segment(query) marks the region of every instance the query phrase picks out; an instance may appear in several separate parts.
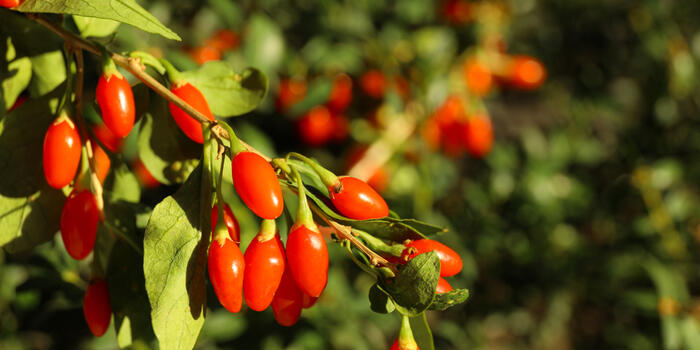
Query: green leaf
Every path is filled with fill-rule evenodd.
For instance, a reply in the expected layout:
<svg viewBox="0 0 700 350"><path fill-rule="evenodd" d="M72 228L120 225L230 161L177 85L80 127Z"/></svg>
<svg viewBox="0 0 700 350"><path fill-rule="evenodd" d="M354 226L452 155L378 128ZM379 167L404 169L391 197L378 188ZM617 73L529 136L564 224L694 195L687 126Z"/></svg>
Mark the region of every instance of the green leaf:
<svg viewBox="0 0 700 350"><path fill-rule="evenodd" d="M448 308L464 302L468 299L469 295L469 290L465 289L455 289L447 293L440 294L436 294L432 304L430 306L429 310L437 310L442 311Z"/></svg>
<svg viewBox="0 0 700 350"><path fill-rule="evenodd" d="M393 312L396 309L392 301L391 301L387 292L383 291L378 284L374 284L369 291L369 296L370 306L371 310L377 313L385 314Z"/></svg>
<svg viewBox="0 0 700 350"><path fill-rule="evenodd" d="M128 24L150 33L158 34L166 38L180 41L181 39L177 34L165 26L157 19L133 0L93 0L89 1L81 0L56 0L52 1L38 0L25 0L22 4L14 9L21 12L66 14L112 20Z"/></svg>
<svg viewBox="0 0 700 350"><path fill-rule="evenodd" d="M243 51L246 61L258 68L269 74L276 70L282 62L285 50L285 43L282 31L275 21L262 14L258 13L250 16L245 33Z"/></svg>
<svg viewBox="0 0 700 350"><path fill-rule="evenodd" d="M105 37L111 35L116 31L120 24L121 23L113 20L96 18L97 17L87 17L74 15L73 18L75 24L83 37Z"/></svg>
<svg viewBox="0 0 700 350"><path fill-rule="evenodd" d="M11 38L7 36L6 40L0 40L0 53L2 56L2 64L0 64L0 78L4 104L0 111L0 116L5 114L5 110L9 109L23 90L27 87L31 79L32 73L32 62L26 57L17 57L17 53L14 46Z"/></svg>
<svg viewBox="0 0 700 350"><path fill-rule="evenodd" d="M31 57L33 78L29 87L30 91L33 96L41 96L53 90L66 80L66 73L64 56L62 50L56 50Z"/></svg>
<svg viewBox="0 0 700 350"><path fill-rule="evenodd" d="M433 350L436 348L434 346L432 332L427 321L426 314L427 313L423 312L421 314L415 317L410 318L409 320L411 327L412 332L419 348L423 350Z"/></svg>
<svg viewBox="0 0 700 350"><path fill-rule="evenodd" d="M0 246L5 246L11 252L24 251L52 238L57 231L63 202L66 198L61 191L50 188L44 178L41 157L43 145L44 132L55 118L50 104L56 93L37 99L31 99L0 121L0 193Z"/></svg>
<svg viewBox="0 0 700 350"><path fill-rule="evenodd" d="M149 110L142 119L138 142L139 156L142 161L151 174L162 183L167 184L182 183L194 168L201 150L196 143L187 138L171 117L166 100L159 98L152 98L149 104Z"/></svg>
<svg viewBox="0 0 700 350"><path fill-rule="evenodd" d="M249 112L256 108L264 98L268 88L268 79L260 70L249 68L238 74L228 63L221 61L211 61L206 63L197 70L182 73L183 78L199 89L205 96L214 115L223 117L238 116Z"/></svg>
<svg viewBox="0 0 700 350"><path fill-rule="evenodd" d="M124 163L120 162L112 166L112 170L108 177L106 178L104 186L105 195L110 201L123 200L129 202L137 203L140 201L141 191L138 180L135 176Z"/></svg>
<svg viewBox="0 0 700 350"><path fill-rule="evenodd" d="M203 325L206 305L206 287L205 280L208 239L209 235L202 235L201 226L206 230L208 220L201 221L201 212L210 208L203 208L200 200L202 196L201 185L203 178L203 170L199 165L176 194L166 198L156 206L146 229L144 243L144 271L146 288L152 311L151 313L153 328L162 349L192 349Z"/></svg>
<svg viewBox="0 0 700 350"><path fill-rule="evenodd" d="M398 310L403 314L412 317L418 315L429 307L433 300L439 277L440 266L440 262L436 253L431 251L417 256L408 262L399 272L395 279L382 282L383 289L389 293Z"/></svg>
<svg viewBox="0 0 700 350"><path fill-rule="evenodd" d="M119 346L123 348L129 346L134 340L139 339L149 342L155 338L151 323L151 308L146 291L143 271L143 257L131 247L123 241L118 241L113 247L107 271L107 282L110 293L110 302L114 318L114 326L116 331Z"/></svg>

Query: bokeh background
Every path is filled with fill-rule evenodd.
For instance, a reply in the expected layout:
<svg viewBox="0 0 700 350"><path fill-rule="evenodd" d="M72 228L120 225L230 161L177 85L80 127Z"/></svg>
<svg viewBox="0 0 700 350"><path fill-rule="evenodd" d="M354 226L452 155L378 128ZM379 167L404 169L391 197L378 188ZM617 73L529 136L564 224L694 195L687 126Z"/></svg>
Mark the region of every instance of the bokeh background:
<svg viewBox="0 0 700 350"><path fill-rule="evenodd" d="M437 238L459 252L465 263L462 273L450 279L452 286L471 289L467 303L428 317L438 349L700 349L700 196L700 89L699 1L568 0L452 1L407 0L311 1L148 0L139 2L184 39L177 44L123 25L106 42L117 51L143 50L170 59L181 70L195 69L208 59L222 59L236 67L255 66L267 73L271 88L261 108L231 122L242 138L270 155L302 150L340 173L347 171L364 146L390 139L389 158L372 182L402 217L414 217L450 228ZM228 314L210 291L208 316L197 349L388 349L399 329L399 316L371 313L367 293L374 280L355 266L338 245L332 245L328 288L314 308L305 310L299 323L290 329L276 325L270 311ZM0 349L116 348L114 330L95 340L84 323L81 304L90 266L69 259L58 238L24 254L0 253ZM465 146L461 129L473 115L487 116L492 122L493 146L484 157L476 156ZM512 81L509 63L520 54L542 63L542 85L522 86ZM339 111L324 107L336 81L351 82L350 105ZM257 220L228 192L242 226L244 246L257 230ZM143 201L151 207L178 187L147 186ZM445 117L445 100L459 99L461 112ZM136 160L134 132L124 145L124 157ZM478 62L483 69L473 74L465 73L470 62ZM412 132L396 141L396 127L406 127ZM155 343L146 338L133 348L151 348ZM435 126L443 117L450 123Z"/></svg>

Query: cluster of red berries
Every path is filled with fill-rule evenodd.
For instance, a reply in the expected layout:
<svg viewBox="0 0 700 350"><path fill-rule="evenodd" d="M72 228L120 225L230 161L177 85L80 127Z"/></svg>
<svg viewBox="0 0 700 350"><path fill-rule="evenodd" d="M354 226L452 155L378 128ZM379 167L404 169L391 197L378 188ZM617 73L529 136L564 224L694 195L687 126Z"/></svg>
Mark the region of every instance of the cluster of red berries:
<svg viewBox="0 0 700 350"><path fill-rule="evenodd" d="M442 149L444 153L450 156L460 156L465 150L473 157L480 158L489 153L493 144L493 131L490 118L483 113L477 113L467 114L462 100L456 96L450 96L445 101L424 123L421 130L421 137L432 150Z"/></svg>
<svg viewBox="0 0 700 350"><path fill-rule="evenodd" d="M101 216L96 197L90 189L89 170L85 167L80 173L73 189L63 207L60 220L60 232L65 247L70 256L78 260L84 259L92 252L96 238L97 230ZM99 80L96 91L96 99L102 113L103 125L95 128L96 134L111 151L117 150L121 141L133 129L135 114L133 94L130 85L112 64L107 66ZM46 181L51 187L60 189L70 184L76 176L80 164L82 143L76 126L66 111L62 111L59 116L49 127L45 134L43 149L43 168ZM106 330L109 324L111 312L109 304L109 295L106 284L103 280L97 280L87 288L84 301L84 313L91 330L97 336L101 336ZM95 172L99 181L104 182L110 167L110 158L96 142L90 142L95 164Z"/></svg>
<svg viewBox="0 0 700 350"><path fill-rule="evenodd" d="M547 73L543 64L538 60L532 57L525 55L518 55L510 56L499 54L498 59L498 64L490 65L485 61L474 57L468 58L463 67L463 75L468 89L473 95L482 97L488 95L492 90L496 83L503 87L510 87L522 90L533 90L537 88L545 81Z"/></svg>
<svg viewBox="0 0 700 350"><path fill-rule="evenodd" d="M203 45L198 46L187 50L189 55L197 64L201 65L209 61L216 61L221 59L226 52L236 49L240 44L240 38L237 32L227 29L221 29L213 34L212 36L204 41Z"/></svg>

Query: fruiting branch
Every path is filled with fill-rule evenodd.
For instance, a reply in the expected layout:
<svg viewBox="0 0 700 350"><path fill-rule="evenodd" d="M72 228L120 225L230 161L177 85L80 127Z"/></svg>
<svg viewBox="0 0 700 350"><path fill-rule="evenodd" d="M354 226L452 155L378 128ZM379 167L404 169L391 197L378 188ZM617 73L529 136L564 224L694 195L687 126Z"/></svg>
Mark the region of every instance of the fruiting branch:
<svg viewBox="0 0 700 350"><path fill-rule="evenodd" d="M220 140L224 139L229 140L229 134L226 129L216 122L212 123L209 119L182 99L175 95L166 87L147 73L139 57L126 57L116 53L109 53L113 61L119 66L125 69L146 85L168 101L173 103L202 124L212 124L211 128L212 134ZM341 238L347 240L368 256L370 263L376 266L386 266L396 273L395 266L363 244L359 239L352 234L351 228L332 220L321 213L320 209L312 204L311 209L321 216L338 234ZM74 47L78 49L85 50L101 57L104 53L98 46L87 41L66 30L59 25L48 20L39 15L27 14L27 17L46 27ZM266 156L243 141L239 140L247 150L258 154L268 161L272 159ZM412 128L405 128L404 133L410 134Z"/></svg>

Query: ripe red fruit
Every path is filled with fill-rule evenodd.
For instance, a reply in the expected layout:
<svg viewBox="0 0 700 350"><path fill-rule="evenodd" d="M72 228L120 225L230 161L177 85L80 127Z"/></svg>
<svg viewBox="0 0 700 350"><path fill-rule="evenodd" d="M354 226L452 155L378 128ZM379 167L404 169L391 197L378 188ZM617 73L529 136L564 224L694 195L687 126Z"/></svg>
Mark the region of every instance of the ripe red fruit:
<svg viewBox="0 0 700 350"><path fill-rule="evenodd" d="M10 8L15 7L20 5L21 0L0 0L0 6L3 7Z"/></svg>
<svg viewBox="0 0 700 350"><path fill-rule="evenodd" d="M461 271L463 264L462 260L458 254L453 250L445 245L437 241L429 239L419 239L408 243L402 254L402 258L405 262L420 254L432 251L435 251L441 263L440 277L446 277L453 276Z"/></svg>
<svg viewBox="0 0 700 350"><path fill-rule="evenodd" d="M448 0L443 3L442 13L444 17L449 21L455 24L463 24L469 22L472 18L472 6L469 1L465 0Z"/></svg>
<svg viewBox="0 0 700 350"><path fill-rule="evenodd" d="M467 150L473 157L481 158L490 152L493 144L493 130L490 118L484 115L474 115L468 119L462 128L462 139Z"/></svg>
<svg viewBox="0 0 700 350"><path fill-rule="evenodd" d="M171 92L189 104L195 109L212 121L215 119L203 94L198 89L188 82L171 85ZM195 119L171 102L169 102L170 111L175 121L182 131L192 140L199 143L203 143L203 138L202 127L199 121Z"/></svg>
<svg viewBox="0 0 700 350"><path fill-rule="evenodd" d="M199 65L203 64L210 61L216 61L221 59L221 51L214 47L205 45L203 46L199 46L195 48L188 51L189 54L193 61L195 61Z"/></svg>
<svg viewBox="0 0 700 350"><path fill-rule="evenodd" d="M302 307L305 309L307 309L311 307L315 304L318 299L318 297L314 297L310 296L307 294L302 292Z"/></svg>
<svg viewBox="0 0 700 350"><path fill-rule="evenodd" d="M443 294L449 292L453 290L453 288L448 282L448 281L441 277L440 277L438 281L437 287L436 290L436 294Z"/></svg>
<svg viewBox="0 0 700 350"><path fill-rule="evenodd" d="M540 86L546 78L546 70L541 62L531 57L523 55L513 56L507 70L507 76L509 83L518 88L526 90L533 90Z"/></svg>
<svg viewBox="0 0 700 350"><path fill-rule="evenodd" d="M284 247L277 233L273 238L263 241L261 235L256 236L248 247L244 255L246 267L246 272L243 283L244 296L247 305L252 309L256 311L263 311L270 305L280 284L285 268L285 258Z"/></svg>
<svg viewBox="0 0 700 350"><path fill-rule="evenodd" d="M305 293L312 297L318 297L323 291L327 283L328 269L329 262L327 246L323 237L319 232L311 230L305 226L297 226L288 236L286 246L287 263L291 271L297 286Z"/></svg>
<svg viewBox="0 0 700 350"><path fill-rule="evenodd" d="M333 131L331 137L332 140L336 142L341 142L348 138L349 132L349 122L348 117L342 114L332 113L331 115L333 127Z"/></svg>
<svg viewBox="0 0 700 350"><path fill-rule="evenodd" d="M95 136L106 148L112 152L118 153L121 149L122 145L122 138L117 136L104 124L100 124L92 126L92 130Z"/></svg>
<svg viewBox="0 0 700 350"><path fill-rule="evenodd" d="M368 96L379 99L383 97L385 93L387 85L386 78L383 73L377 70L370 70L363 74L360 79L360 84L363 90Z"/></svg>
<svg viewBox="0 0 700 350"><path fill-rule="evenodd" d="M228 238L220 242L215 239L210 244L208 260L208 267L209 277L215 292L221 304L229 311L233 313L239 312L241 308L243 297L242 293L245 265L244 257L238 245Z"/></svg>
<svg viewBox="0 0 700 350"><path fill-rule="evenodd" d="M333 186L329 187L330 198L336 209L343 215L349 218L359 220L363 220L386 217L389 213L389 209L383 198L371 187L365 182L356 178L347 176L338 177L342 187L339 192L336 192Z"/></svg>
<svg viewBox="0 0 700 350"><path fill-rule="evenodd" d="M482 62L476 59L470 59L465 63L463 74L470 92L478 96L485 96L490 92L493 84L493 77L490 68Z"/></svg>
<svg viewBox="0 0 700 350"><path fill-rule="evenodd" d="M135 117L135 109L132 89L127 80L119 74L111 74L105 73L99 79L96 91L96 99L102 113L102 118L106 126L117 136L122 138L128 135L133 128Z"/></svg>
<svg viewBox="0 0 700 350"><path fill-rule="evenodd" d="M101 279L97 279L90 284L86 290L83 301L83 310L85 319L93 335L99 337L103 335L109 326L111 319L112 309L111 311L109 292L108 287L105 281Z"/></svg>
<svg viewBox="0 0 700 350"><path fill-rule="evenodd" d="M307 91L307 87L305 82L301 80L293 79L284 79L280 82L279 93L277 100L277 109L281 111L285 110L304 99L306 95Z"/></svg>
<svg viewBox="0 0 700 350"><path fill-rule="evenodd" d="M316 106L309 111L297 121L297 129L302 140L305 144L316 147L326 144L333 136L335 126L330 111L324 106Z"/></svg>
<svg viewBox="0 0 700 350"><path fill-rule="evenodd" d="M335 112L341 112L345 110L350 104L352 100L352 79L348 75L344 74L340 74L334 79L332 87L329 98L327 104L328 107Z"/></svg>
<svg viewBox="0 0 700 350"><path fill-rule="evenodd" d="M88 190L79 190L75 189L68 197L63 207L60 222L60 231L63 242L69 255L75 259L81 260L88 256L93 249L96 237L99 218L99 212L94 195Z"/></svg>
<svg viewBox="0 0 700 350"><path fill-rule="evenodd" d="M296 284L288 265L287 265L275 295L271 304L274 316L278 324L288 327L294 325L301 315L303 294Z"/></svg>
<svg viewBox="0 0 700 350"><path fill-rule="evenodd" d="M223 209L225 224L229 233L231 240L238 244L240 243L240 227L238 222L229 205L226 202ZM216 204L212 207L211 218L211 226L213 230L216 226L218 215L218 205Z"/></svg>
<svg viewBox="0 0 700 350"><path fill-rule="evenodd" d="M102 148L96 144L97 143L92 142L94 152L94 156L96 169L96 173L100 183L103 183L107 176L111 165L111 160Z"/></svg>
<svg viewBox="0 0 700 350"><path fill-rule="evenodd" d="M227 29L222 29L217 31L213 36L205 41L205 45L219 50L221 53L237 48L240 42L239 34L234 31Z"/></svg>
<svg viewBox="0 0 700 350"><path fill-rule="evenodd" d="M399 343L399 339L396 339L391 348L389 349L392 350L420 350L416 343L414 341L412 344L408 344L402 348L400 347Z"/></svg>
<svg viewBox="0 0 700 350"><path fill-rule="evenodd" d="M46 132L43 145L43 167L46 180L51 187L59 189L69 184L74 178L80 162L81 152L81 142L76 127L68 117L64 114L55 120Z"/></svg>
<svg viewBox="0 0 700 350"><path fill-rule="evenodd" d="M160 182L151 174L140 159L136 159L132 164L132 169L139 181L142 186L146 188L153 188L159 186ZM211 226L214 227L214 225Z"/></svg>
<svg viewBox="0 0 700 350"><path fill-rule="evenodd" d="M374 189L378 192L382 192L387 189L388 183L388 173L384 165L375 171L375 173L368 179L367 183ZM368 148L365 144L360 146L356 147L349 152L347 160L348 165L347 166L348 170L351 168L363 158Z"/></svg>
<svg viewBox="0 0 700 350"><path fill-rule="evenodd" d="M264 219L275 219L281 215L283 208L283 199L281 189L277 177L273 168L266 160L259 155L253 152L240 152L234 158L232 162L232 175L233 183L237 193L245 204L249 208L257 215Z"/></svg>

